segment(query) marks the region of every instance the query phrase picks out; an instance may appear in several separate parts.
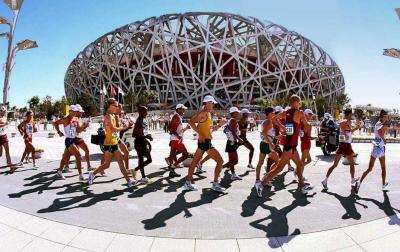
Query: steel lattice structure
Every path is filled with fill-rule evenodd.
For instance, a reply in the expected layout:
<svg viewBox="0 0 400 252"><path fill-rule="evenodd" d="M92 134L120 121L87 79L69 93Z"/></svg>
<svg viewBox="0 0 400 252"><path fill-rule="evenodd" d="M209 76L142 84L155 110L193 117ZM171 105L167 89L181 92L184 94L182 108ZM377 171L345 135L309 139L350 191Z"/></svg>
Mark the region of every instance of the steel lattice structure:
<svg viewBox="0 0 400 252"><path fill-rule="evenodd" d="M335 96L344 92L345 84L340 69L328 54L313 42L301 35L271 22L262 22L256 18L224 13L196 13L172 14L149 18L121 27L99 38L84 49L69 65L65 78L65 86L66 96L75 100L83 93L90 95L93 99L98 100L100 91L104 86L109 92L112 86L117 90L118 86L125 92L130 91L136 93L146 90L156 90L159 94L159 102L171 105L178 103L183 103L192 108L198 108L204 95L212 93L224 108L238 103L249 104L261 97L274 99L291 94L298 94L303 98L312 99L313 95L328 97L331 102Z"/></svg>

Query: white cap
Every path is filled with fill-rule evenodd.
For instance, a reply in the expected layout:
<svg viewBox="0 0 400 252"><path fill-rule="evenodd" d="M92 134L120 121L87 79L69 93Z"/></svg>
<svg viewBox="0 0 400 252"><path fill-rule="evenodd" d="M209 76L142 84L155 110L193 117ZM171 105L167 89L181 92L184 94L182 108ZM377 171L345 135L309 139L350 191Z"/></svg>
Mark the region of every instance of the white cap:
<svg viewBox="0 0 400 252"><path fill-rule="evenodd" d="M76 110L76 112L80 112L83 113L84 111L81 105L80 104L76 104L75 106Z"/></svg>
<svg viewBox="0 0 400 252"><path fill-rule="evenodd" d="M69 111L76 111L76 106L74 105L70 105L69 107Z"/></svg>
<svg viewBox="0 0 400 252"><path fill-rule="evenodd" d="M214 97L210 95L208 95L203 98L203 103L209 102L213 102L215 104L219 103L214 99Z"/></svg>
<svg viewBox="0 0 400 252"><path fill-rule="evenodd" d="M283 111L283 108L280 106L276 106L274 110L276 111L274 112L279 112L279 113Z"/></svg>
<svg viewBox="0 0 400 252"><path fill-rule="evenodd" d="M6 112L7 110L5 106L0 106L0 111Z"/></svg>
<svg viewBox="0 0 400 252"><path fill-rule="evenodd" d="M305 115L306 114L310 114L313 115L314 114L311 109L308 109L304 110Z"/></svg>
<svg viewBox="0 0 400 252"><path fill-rule="evenodd" d="M186 109L188 108L183 104L177 104L176 106L176 110L181 108Z"/></svg>
<svg viewBox="0 0 400 252"><path fill-rule="evenodd" d="M287 111L292 107L288 106L286 108L285 106L285 111Z"/></svg>
<svg viewBox="0 0 400 252"><path fill-rule="evenodd" d="M242 109L241 112L241 113L245 114L243 113L249 113L251 112L247 109Z"/></svg>
<svg viewBox="0 0 400 252"><path fill-rule="evenodd" d="M324 118L328 119L329 118L332 116L328 113L325 113L324 116Z"/></svg>
<svg viewBox="0 0 400 252"><path fill-rule="evenodd" d="M229 109L229 113L233 113L236 112L240 113L241 111L236 107L232 107Z"/></svg>

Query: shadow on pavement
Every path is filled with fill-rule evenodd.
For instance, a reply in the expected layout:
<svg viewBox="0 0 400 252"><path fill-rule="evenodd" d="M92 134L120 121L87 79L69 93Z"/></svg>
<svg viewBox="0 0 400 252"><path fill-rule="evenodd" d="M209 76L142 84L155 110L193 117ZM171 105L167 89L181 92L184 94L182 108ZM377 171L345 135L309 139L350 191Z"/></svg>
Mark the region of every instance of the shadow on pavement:
<svg viewBox="0 0 400 252"><path fill-rule="evenodd" d="M356 196L351 194L349 196L345 197L333 192L328 192L330 191L323 190L322 192L335 197L340 203L347 213L343 214L342 219L351 219L360 220L362 216L361 215L358 211L356 207L356 204L361 206L364 208L368 208L368 206L360 203L356 201Z"/></svg>
<svg viewBox="0 0 400 252"><path fill-rule="evenodd" d="M304 207L311 203L308 200L308 198L314 197L315 193L311 195L303 195L300 190L296 189L290 190L289 191L292 195L294 199L291 204L287 206L280 209L265 204L261 204L260 206L271 213L267 217L251 222L250 225L257 229L264 231L267 237L276 237L285 236L279 239L279 245L272 240L269 241L269 246L272 248L277 248L285 243L289 243L295 236L301 234L301 230L299 228L295 228L293 232L289 235L289 228L287 216L289 213L298 207ZM270 222L266 225L262 223L270 219Z"/></svg>
<svg viewBox="0 0 400 252"><path fill-rule="evenodd" d="M383 202L380 202L377 200L369 198L364 198L360 197L359 199L364 201L368 201L373 203L387 215L390 220L389 220L388 224L391 225L400 225L400 220L396 213L400 213L400 210L393 207L392 207L387 191L385 191L383 192L384 200Z"/></svg>
<svg viewBox="0 0 400 252"><path fill-rule="evenodd" d="M183 191L177 195L176 200L166 208L155 214L153 218L144 220L142 222L146 230L152 230L164 227L166 226L166 221L178 215L183 212L186 219L192 217L190 210L192 208L198 207L205 204L209 204L218 198L223 196L225 194L220 194L215 192L210 189L203 188L202 191L201 198L196 201L188 203L185 198L187 191Z"/></svg>

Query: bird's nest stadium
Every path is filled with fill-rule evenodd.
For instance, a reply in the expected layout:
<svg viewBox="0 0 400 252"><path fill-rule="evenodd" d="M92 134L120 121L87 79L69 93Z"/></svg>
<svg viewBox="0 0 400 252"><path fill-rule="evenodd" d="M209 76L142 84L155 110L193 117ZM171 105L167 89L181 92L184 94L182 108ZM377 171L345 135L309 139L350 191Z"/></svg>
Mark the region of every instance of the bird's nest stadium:
<svg viewBox="0 0 400 252"><path fill-rule="evenodd" d="M293 93L310 100L317 96L327 97L330 102L338 95L344 92L345 84L342 73L334 61L325 51L310 40L299 34L276 24L255 18L226 13L193 12L180 14L171 14L153 17L126 25L104 35L90 44L73 59L66 72L64 83L67 97L74 101L84 93L98 101L100 90L120 89L126 93L130 91L137 94L145 90L155 90L159 95L159 103L167 107L178 103L182 103L194 109L199 107L203 96L209 94L215 96L222 108L240 104L253 104L259 98L267 98L276 99Z"/></svg>

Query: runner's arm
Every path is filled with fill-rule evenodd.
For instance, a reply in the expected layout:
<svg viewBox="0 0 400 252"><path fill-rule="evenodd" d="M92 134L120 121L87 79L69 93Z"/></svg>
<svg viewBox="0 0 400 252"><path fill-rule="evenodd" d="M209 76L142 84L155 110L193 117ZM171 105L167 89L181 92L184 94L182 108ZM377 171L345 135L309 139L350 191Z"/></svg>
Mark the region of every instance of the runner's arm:
<svg viewBox="0 0 400 252"><path fill-rule="evenodd" d="M54 127L59 135L60 136L64 136L64 134L60 131L59 126L61 124L63 124L65 127L64 123L65 119L63 118L60 119L54 122Z"/></svg>
<svg viewBox="0 0 400 252"><path fill-rule="evenodd" d="M386 131L386 127L384 126L382 127L378 130L378 133L381 138L382 140L383 138L384 144L386 144L386 140L384 136Z"/></svg>
<svg viewBox="0 0 400 252"><path fill-rule="evenodd" d="M176 129L172 129L171 125L173 125L177 123L179 119L179 117L177 114L173 116L169 125L169 131L174 135L179 138L181 138L177 132L176 133Z"/></svg>
<svg viewBox="0 0 400 252"><path fill-rule="evenodd" d="M263 130L262 135L263 133L263 138L266 139L267 142L270 147L271 151L273 151L275 147L275 146L271 140L269 134L268 136L268 132L272 127L273 129L273 123L271 122L265 121L263 124Z"/></svg>
<svg viewBox="0 0 400 252"><path fill-rule="evenodd" d="M23 131L24 121L20 123L17 127L18 130L23 137Z"/></svg>
<svg viewBox="0 0 400 252"><path fill-rule="evenodd" d="M197 125L195 124L199 122L202 117L203 113L204 112L199 112L193 116L188 123L193 130L198 134L199 134L199 129Z"/></svg>
<svg viewBox="0 0 400 252"><path fill-rule="evenodd" d="M272 124L278 126L283 133L286 134L286 129L284 125L282 124L280 120L286 118L286 112L282 112L278 114L272 119Z"/></svg>
<svg viewBox="0 0 400 252"><path fill-rule="evenodd" d="M236 120L230 120L229 125L229 126L232 130L232 134L235 139L241 142L243 141L236 133L236 129L238 126L238 124Z"/></svg>

